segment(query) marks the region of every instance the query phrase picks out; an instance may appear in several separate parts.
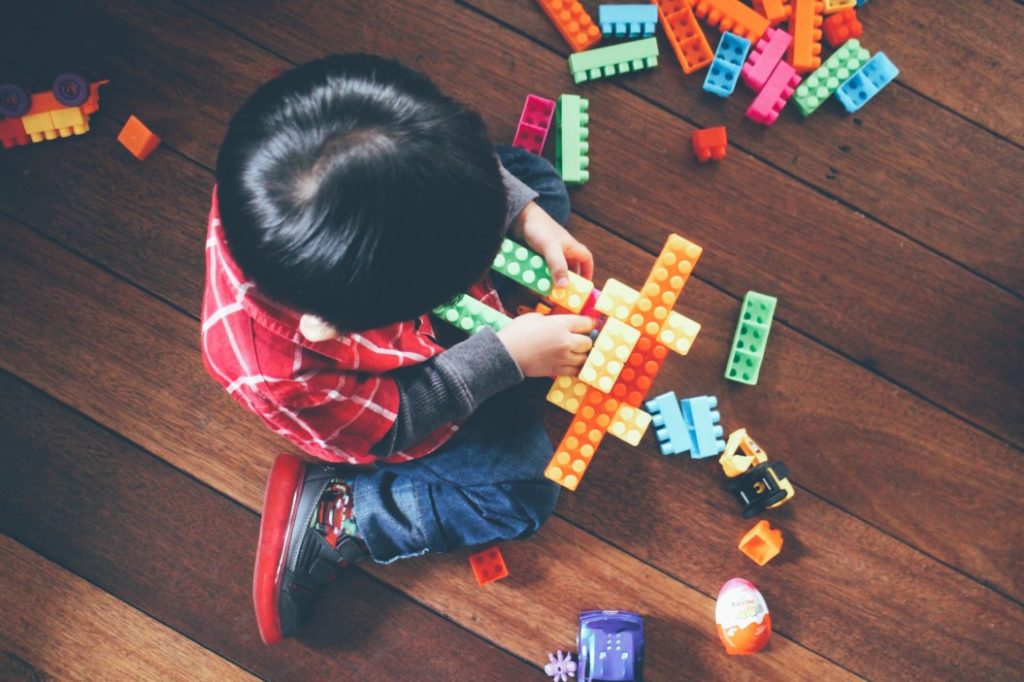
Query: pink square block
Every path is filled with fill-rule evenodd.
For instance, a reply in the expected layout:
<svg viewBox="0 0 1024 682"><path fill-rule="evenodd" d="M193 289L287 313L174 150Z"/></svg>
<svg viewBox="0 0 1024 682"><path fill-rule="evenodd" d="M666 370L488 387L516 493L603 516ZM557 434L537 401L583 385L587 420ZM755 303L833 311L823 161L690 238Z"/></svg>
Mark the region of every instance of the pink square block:
<svg viewBox="0 0 1024 682"><path fill-rule="evenodd" d="M555 110L555 101L535 95L529 94L526 99L520 118L512 145L526 150L539 156L542 152Z"/></svg>
<svg viewBox="0 0 1024 682"><path fill-rule="evenodd" d="M746 112L746 116L756 122L768 126L773 124L792 95L795 89L802 79L791 65L785 62L780 62Z"/></svg>

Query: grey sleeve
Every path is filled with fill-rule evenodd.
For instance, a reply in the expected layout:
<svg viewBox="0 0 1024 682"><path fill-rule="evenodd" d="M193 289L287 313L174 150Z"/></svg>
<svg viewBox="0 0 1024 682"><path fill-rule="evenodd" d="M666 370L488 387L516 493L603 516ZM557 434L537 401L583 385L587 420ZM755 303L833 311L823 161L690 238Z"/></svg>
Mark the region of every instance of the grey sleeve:
<svg viewBox="0 0 1024 682"><path fill-rule="evenodd" d="M415 444L444 424L466 417L489 397L522 381L523 375L518 366L496 334L489 327L422 363L394 371L390 375L397 382L400 399L397 419L387 434L371 448L371 455L385 457Z"/></svg>
<svg viewBox="0 0 1024 682"><path fill-rule="evenodd" d="M507 196L508 206L505 223L506 228L513 222L527 204L539 196L537 192L524 183L499 164L499 168L501 173Z"/></svg>

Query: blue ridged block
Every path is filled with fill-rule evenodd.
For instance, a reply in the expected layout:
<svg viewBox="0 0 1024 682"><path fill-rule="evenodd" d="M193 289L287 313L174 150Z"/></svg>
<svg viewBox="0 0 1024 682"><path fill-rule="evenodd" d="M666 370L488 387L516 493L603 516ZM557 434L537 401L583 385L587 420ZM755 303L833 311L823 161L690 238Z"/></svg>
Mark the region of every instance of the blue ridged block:
<svg viewBox="0 0 1024 682"><path fill-rule="evenodd" d="M857 111L882 89L896 78L900 70L891 62L883 52L878 52L862 67L836 90L836 96L850 114Z"/></svg>
<svg viewBox="0 0 1024 682"><path fill-rule="evenodd" d="M667 455L679 454L690 448L690 437L675 393L670 391L646 402L646 409L652 416L652 423L655 428L655 435L659 443L662 454Z"/></svg>
<svg viewBox="0 0 1024 682"><path fill-rule="evenodd" d="M700 396L681 401L683 419L686 423L689 430L691 445L690 451L692 459L700 459L719 455L725 448L725 441L721 438L724 429L719 425L720 413L716 410L717 404L717 398L713 396Z"/></svg>
<svg viewBox="0 0 1024 682"><path fill-rule="evenodd" d="M658 19L657 6L653 4L602 4L599 8L599 23L602 33L606 36L618 38L646 38L654 35L656 23Z"/></svg>
<svg viewBox="0 0 1024 682"><path fill-rule="evenodd" d="M741 70L751 46L751 42L747 39L726 31L722 35L703 85L704 90L722 97L728 97L734 92Z"/></svg>

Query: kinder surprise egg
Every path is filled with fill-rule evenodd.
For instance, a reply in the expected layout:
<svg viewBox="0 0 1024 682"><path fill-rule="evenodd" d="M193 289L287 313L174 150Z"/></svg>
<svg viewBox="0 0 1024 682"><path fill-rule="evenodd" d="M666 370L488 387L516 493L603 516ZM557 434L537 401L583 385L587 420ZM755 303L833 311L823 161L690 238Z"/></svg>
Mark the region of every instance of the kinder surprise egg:
<svg viewBox="0 0 1024 682"><path fill-rule="evenodd" d="M762 595L752 583L742 578L733 578L726 582L720 590L716 604L716 622L720 638L725 646L727 653L731 655L756 653L766 645L771 633L771 618L766 604Z"/></svg>

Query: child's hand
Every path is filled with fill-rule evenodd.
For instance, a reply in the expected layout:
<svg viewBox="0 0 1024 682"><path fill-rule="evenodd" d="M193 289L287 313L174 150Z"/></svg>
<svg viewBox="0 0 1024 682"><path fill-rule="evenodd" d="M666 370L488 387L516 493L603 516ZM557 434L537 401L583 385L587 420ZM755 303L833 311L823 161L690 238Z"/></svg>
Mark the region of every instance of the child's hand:
<svg viewBox="0 0 1024 682"><path fill-rule="evenodd" d="M591 252L545 212L536 202L530 202L519 215L512 229L513 235L522 237L526 243L544 257L551 271L555 284L561 287L568 285L568 272L569 268L589 280L593 275L594 264Z"/></svg>
<svg viewBox="0 0 1024 682"><path fill-rule="evenodd" d="M499 332L498 336L524 375L528 377L575 376L583 365L592 345L592 341L588 335L594 328L594 321L591 317L565 314L542 316L533 312L515 318Z"/></svg>

